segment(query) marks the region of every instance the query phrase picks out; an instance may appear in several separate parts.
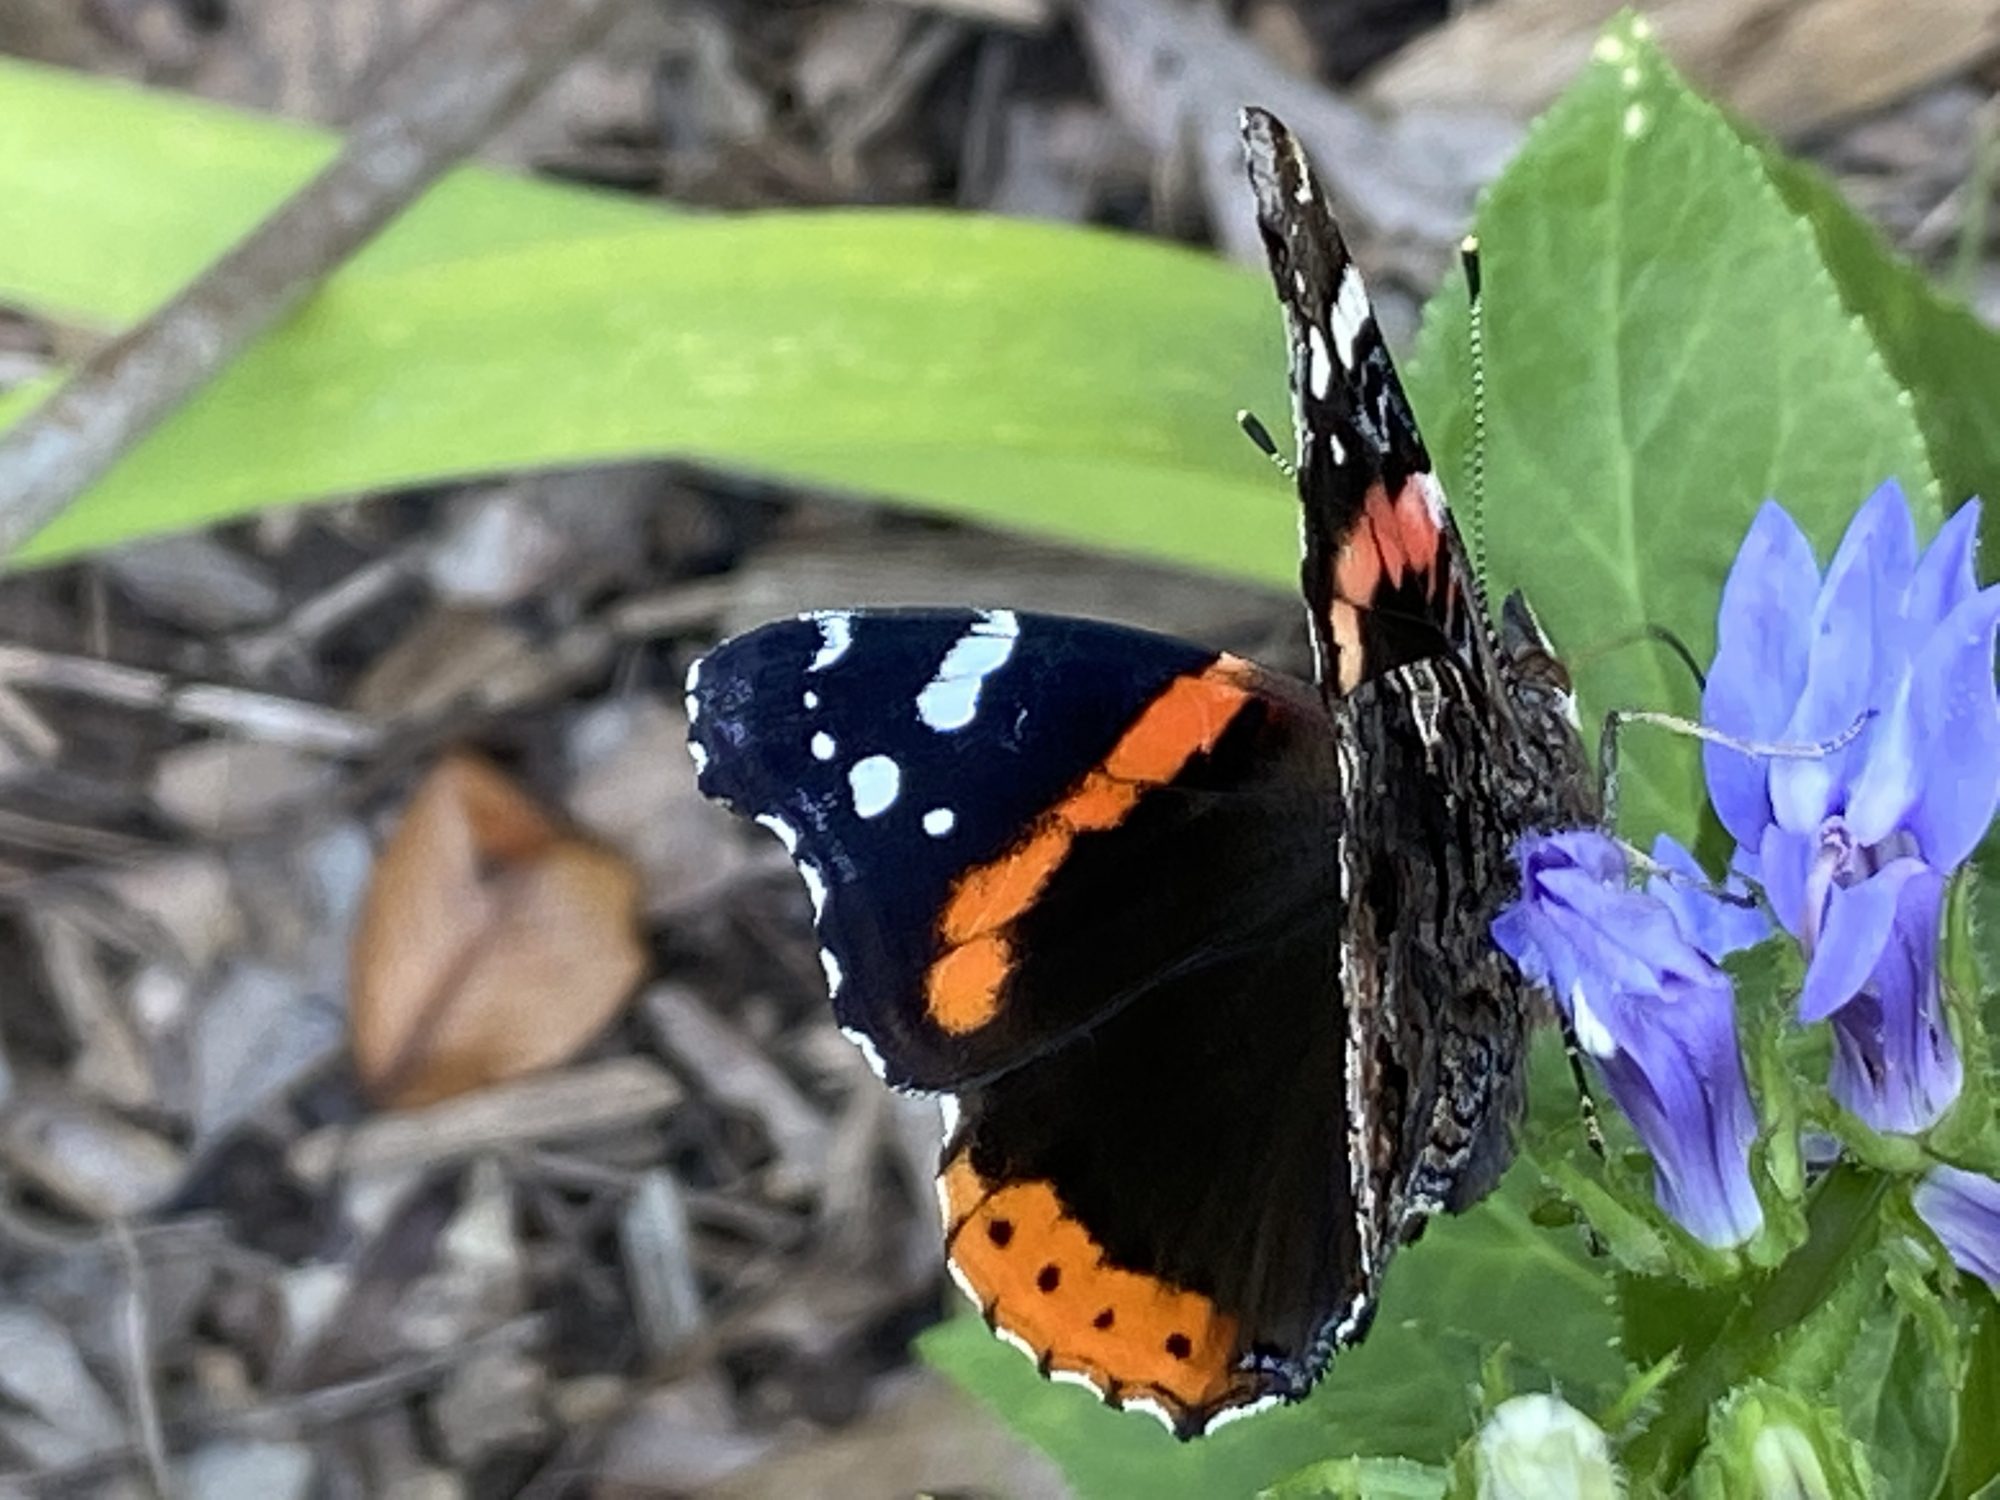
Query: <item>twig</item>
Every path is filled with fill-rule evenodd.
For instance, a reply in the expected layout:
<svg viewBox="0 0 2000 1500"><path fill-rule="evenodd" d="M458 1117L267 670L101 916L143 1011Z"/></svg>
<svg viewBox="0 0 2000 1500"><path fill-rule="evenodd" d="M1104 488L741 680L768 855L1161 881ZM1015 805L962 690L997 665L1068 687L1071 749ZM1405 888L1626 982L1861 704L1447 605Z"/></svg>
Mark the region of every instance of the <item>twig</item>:
<svg viewBox="0 0 2000 1500"><path fill-rule="evenodd" d="M147 1271L128 1221L121 1215L110 1223L111 1236L128 1281L122 1308L121 1326L134 1424L138 1430L137 1444L146 1466L153 1493L161 1500L172 1500L179 1493L170 1468L151 1367L151 1338L146 1282Z"/></svg>
<svg viewBox="0 0 2000 1500"><path fill-rule="evenodd" d="M383 735L379 725L344 711L301 700L218 684L184 683L158 671L5 643L0 646L0 684L71 693L138 709L165 712L184 722L334 755L367 755L376 749ZM0 530L4 530L5 504L0 500Z"/></svg>
<svg viewBox="0 0 2000 1500"><path fill-rule="evenodd" d="M405 1400L444 1380L454 1371L487 1353L532 1350L545 1341L550 1328L544 1314L529 1313L475 1334L442 1350L412 1356L386 1369L276 1399L238 1411L199 1414L176 1424L173 1437L179 1447L190 1447L213 1437L290 1442ZM131 1444L123 1444L66 1462L35 1469L0 1470L0 1486L11 1485L37 1496L73 1492L79 1485L121 1471L139 1455Z"/></svg>
<svg viewBox="0 0 2000 1500"><path fill-rule="evenodd" d="M335 160L165 307L87 359L58 391L0 438L0 557L8 556L111 468L132 446L270 327L557 73L627 0L471 0L445 16L404 58L375 109L360 118Z"/></svg>

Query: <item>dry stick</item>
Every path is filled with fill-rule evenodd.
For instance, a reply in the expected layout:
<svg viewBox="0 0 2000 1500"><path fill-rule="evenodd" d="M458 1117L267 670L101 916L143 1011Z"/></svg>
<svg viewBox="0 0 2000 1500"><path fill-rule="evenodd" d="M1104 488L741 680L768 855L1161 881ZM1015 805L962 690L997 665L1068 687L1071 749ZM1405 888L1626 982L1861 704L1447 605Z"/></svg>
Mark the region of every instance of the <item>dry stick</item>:
<svg viewBox="0 0 2000 1500"><path fill-rule="evenodd" d="M104 474L147 433L209 380L552 78L629 0L471 0L443 18L407 55L383 90L381 104L360 119L331 163L156 314L91 355L56 393L0 438L0 559L10 555Z"/></svg>

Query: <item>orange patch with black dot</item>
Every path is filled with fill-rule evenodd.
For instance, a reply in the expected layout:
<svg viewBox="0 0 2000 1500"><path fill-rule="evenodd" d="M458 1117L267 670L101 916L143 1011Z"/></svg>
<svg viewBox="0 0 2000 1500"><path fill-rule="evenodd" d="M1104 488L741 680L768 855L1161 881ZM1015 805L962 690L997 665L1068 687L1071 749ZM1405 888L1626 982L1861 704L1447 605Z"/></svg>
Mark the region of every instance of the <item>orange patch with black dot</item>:
<svg viewBox="0 0 2000 1500"><path fill-rule="evenodd" d="M963 874L955 884L937 927L942 952L925 976L926 1014L941 1029L960 1036L988 1024L998 1012L1011 962L1007 929L1035 903L1080 834L1113 828L1126 819L1148 788L1168 783L1198 754L1210 752L1252 694L1249 665L1225 654L1200 673L1174 678L1154 699L1096 767L1034 824L1028 835L1000 857Z"/></svg>
<svg viewBox="0 0 2000 1500"><path fill-rule="evenodd" d="M1050 1182L991 1183L979 1178L963 1151L948 1164L943 1175L948 1253L957 1274L992 1326L1026 1345L1043 1370L1084 1377L1110 1401L1152 1400L1179 1425L1256 1397L1256 1377L1238 1369L1238 1324L1206 1297L1110 1264L1086 1227L1065 1211Z"/></svg>

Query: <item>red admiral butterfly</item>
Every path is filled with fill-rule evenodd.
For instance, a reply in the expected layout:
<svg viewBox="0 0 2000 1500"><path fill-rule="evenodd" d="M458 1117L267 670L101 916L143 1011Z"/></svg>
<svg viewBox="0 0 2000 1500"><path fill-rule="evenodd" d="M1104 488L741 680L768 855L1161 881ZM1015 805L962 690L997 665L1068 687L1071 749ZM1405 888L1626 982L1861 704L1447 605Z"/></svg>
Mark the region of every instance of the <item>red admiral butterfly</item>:
<svg viewBox="0 0 2000 1500"><path fill-rule="evenodd" d="M1087 1383L1112 1403L1151 1410L1182 1436L1309 1388L1337 1349L1363 1336L1389 1256L1434 1213L1476 1203L1502 1175L1522 1108L1529 991L1489 939L1489 922L1517 881L1508 852L1525 829L1590 822L1596 813L1566 673L1518 595L1494 628L1362 285L1299 146L1274 118L1254 109L1243 118L1250 179L1289 339L1308 611L1318 673L1312 685L1192 644L1087 620L992 611L831 612L764 626L723 644L689 671L687 708L701 788L781 837L808 884L835 1016L891 1085L946 1096L950 1123L938 1181L952 1272L994 1328L1053 1377Z"/></svg>

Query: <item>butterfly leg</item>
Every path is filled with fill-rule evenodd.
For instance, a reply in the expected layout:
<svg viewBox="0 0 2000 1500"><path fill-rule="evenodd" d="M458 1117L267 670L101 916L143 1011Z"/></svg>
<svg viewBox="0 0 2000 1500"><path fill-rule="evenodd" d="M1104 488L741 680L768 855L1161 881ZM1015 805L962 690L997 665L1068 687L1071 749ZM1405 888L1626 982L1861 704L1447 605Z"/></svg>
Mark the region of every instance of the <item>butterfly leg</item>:
<svg viewBox="0 0 2000 1500"><path fill-rule="evenodd" d="M1602 1133L1600 1116L1593 1089L1584 1066L1582 1048L1569 1015L1559 1009L1560 1022L1567 1058L1578 1093L1580 1115L1587 1143L1595 1156L1601 1161L1607 1158L1606 1144Z"/></svg>

